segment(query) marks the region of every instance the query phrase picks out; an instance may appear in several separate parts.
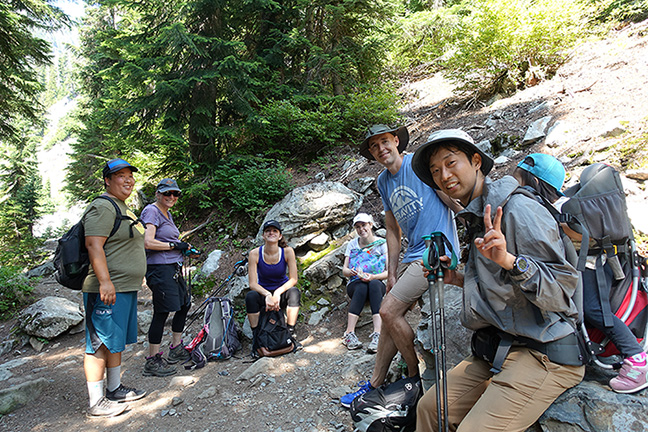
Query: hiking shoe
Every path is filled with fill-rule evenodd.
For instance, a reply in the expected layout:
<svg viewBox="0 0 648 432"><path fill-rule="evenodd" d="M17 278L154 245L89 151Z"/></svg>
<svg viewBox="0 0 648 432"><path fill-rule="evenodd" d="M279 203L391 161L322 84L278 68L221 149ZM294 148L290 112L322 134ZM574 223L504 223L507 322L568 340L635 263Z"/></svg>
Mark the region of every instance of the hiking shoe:
<svg viewBox="0 0 648 432"><path fill-rule="evenodd" d="M618 376L610 380L609 385L616 393L635 393L648 387L647 372L648 374L648 364L641 366L634 365L627 359L625 359Z"/></svg>
<svg viewBox="0 0 648 432"><path fill-rule="evenodd" d="M348 350L353 350L358 349L362 347L362 344L354 332L349 332L349 333L344 334L342 343L346 346Z"/></svg>
<svg viewBox="0 0 648 432"><path fill-rule="evenodd" d="M167 361L170 364L174 364L179 362L183 362L188 360L192 357L190 353L186 348L185 350L184 346L182 342L175 347L170 347L168 356Z"/></svg>
<svg viewBox="0 0 648 432"><path fill-rule="evenodd" d="M354 399L368 392L369 391L375 389L371 385L369 381L361 381L357 384L360 388L355 392L346 394L340 398L340 402L342 406L346 408L350 408L350 406Z"/></svg>
<svg viewBox="0 0 648 432"><path fill-rule="evenodd" d="M87 417L111 417L116 416L122 413L127 409L127 405L118 403L110 400L103 396L95 405L88 409L87 413Z"/></svg>
<svg viewBox="0 0 648 432"><path fill-rule="evenodd" d="M113 391L106 391L106 398L114 402L128 402L138 400L144 397L148 393L144 390L138 390L134 388L127 387L122 384L118 388Z"/></svg>
<svg viewBox="0 0 648 432"><path fill-rule="evenodd" d="M289 328L289 331L294 344L294 351L298 351L303 349L303 345L302 345L297 337L296 333L294 329L295 328Z"/></svg>
<svg viewBox="0 0 648 432"><path fill-rule="evenodd" d="M367 353L374 354L377 352L380 333L374 332L370 335L370 337L371 341L368 346L367 349Z"/></svg>
<svg viewBox="0 0 648 432"><path fill-rule="evenodd" d="M161 353L158 353L151 357L147 357L143 372L143 376L155 376L162 377L169 376L174 374L178 371L175 366L170 366L167 360L162 357Z"/></svg>

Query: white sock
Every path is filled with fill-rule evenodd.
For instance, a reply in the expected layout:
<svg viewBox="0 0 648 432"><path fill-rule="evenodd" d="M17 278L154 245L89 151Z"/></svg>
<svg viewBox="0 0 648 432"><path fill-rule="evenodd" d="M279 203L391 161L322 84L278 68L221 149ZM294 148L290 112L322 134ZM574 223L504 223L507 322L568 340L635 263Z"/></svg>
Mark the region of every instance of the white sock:
<svg viewBox="0 0 648 432"><path fill-rule="evenodd" d="M89 406L91 407L95 405L104 395L104 379L96 382L87 382L88 393L89 395Z"/></svg>
<svg viewBox="0 0 648 432"><path fill-rule="evenodd" d="M107 373L107 383L106 387L108 391L113 391L118 388L121 384L120 378L121 372L121 365L116 367L106 369Z"/></svg>

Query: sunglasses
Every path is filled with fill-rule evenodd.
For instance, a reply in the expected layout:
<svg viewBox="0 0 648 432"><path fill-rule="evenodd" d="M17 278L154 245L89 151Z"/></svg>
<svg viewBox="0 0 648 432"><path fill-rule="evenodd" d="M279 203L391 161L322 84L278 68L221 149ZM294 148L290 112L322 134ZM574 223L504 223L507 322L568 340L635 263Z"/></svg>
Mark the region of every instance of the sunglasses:
<svg viewBox="0 0 648 432"><path fill-rule="evenodd" d="M167 197L172 196L172 195L175 197L179 197L181 196L181 192L177 191L167 191L165 192L161 192L161 194Z"/></svg>

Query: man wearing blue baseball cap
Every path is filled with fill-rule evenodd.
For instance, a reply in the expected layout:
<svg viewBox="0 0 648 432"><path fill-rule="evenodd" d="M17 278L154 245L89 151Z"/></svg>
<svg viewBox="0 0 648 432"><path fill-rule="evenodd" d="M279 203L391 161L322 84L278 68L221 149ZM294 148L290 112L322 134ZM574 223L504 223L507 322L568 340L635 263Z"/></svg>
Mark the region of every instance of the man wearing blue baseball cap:
<svg viewBox="0 0 648 432"><path fill-rule="evenodd" d="M134 190L135 180L133 173L138 170L123 159L113 159L105 163L102 172L106 192L88 206L82 218L85 234L85 242L90 262L90 269L82 288L85 312L86 340L84 367L89 397L88 417L112 417L120 414L128 408L125 403L143 398L147 392L121 384L122 353L128 344L137 343L137 294L141 288L146 269L146 256L144 246L145 226L130 210L125 202Z"/></svg>

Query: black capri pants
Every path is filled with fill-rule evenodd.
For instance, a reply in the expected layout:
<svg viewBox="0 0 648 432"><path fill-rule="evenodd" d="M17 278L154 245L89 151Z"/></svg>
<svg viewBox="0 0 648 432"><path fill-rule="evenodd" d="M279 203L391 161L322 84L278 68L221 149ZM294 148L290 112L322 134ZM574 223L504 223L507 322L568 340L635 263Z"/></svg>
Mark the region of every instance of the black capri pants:
<svg viewBox="0 0 648 432"><path fill-rule="evenodd" d="M187 314L191 305L191 297L181 271L181 265L179 264L152 264L147 266L147 271L146 275L147 283L152 292L153 302L153 317L148 333L149 343L158 344L161 342L165 322L170 312L175 312L172 323L172 332L183 332Z"/></svg>
<svg viewBox="0 0 648 432"><path fill-rule="evenodd" d="M262 312L265 312L265 297L256 291L250 290L247 294L245 299L246 307L246 313L251 314ZM280 301L280 307L283 311L287 307L300 307L301 293L297 287L292 287L281 294Z"/></svg>
<svg viewBox="0 0 648 432"><path fill-rule="evenodd" d="M386 292L386 288L383 282L379 280L372 280L368 282L365 282L361 280L355 280L347 285L347 293L351 301L349 307L349 313L359 316L368 299L372 312L372 316L379 313L382 300Z"/></svg>

